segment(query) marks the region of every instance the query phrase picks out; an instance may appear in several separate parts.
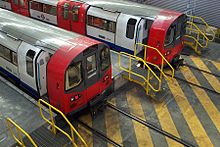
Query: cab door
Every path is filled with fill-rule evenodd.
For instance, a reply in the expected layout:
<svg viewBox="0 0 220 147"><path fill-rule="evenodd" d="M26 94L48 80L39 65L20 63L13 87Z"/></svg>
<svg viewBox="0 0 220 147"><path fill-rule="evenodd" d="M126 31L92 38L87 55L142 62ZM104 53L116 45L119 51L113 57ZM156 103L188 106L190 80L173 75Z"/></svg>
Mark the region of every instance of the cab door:
<svg viewBox="0 0 220 147"><path fill-rule="evenodd" d="M72 1L70 3L70 18L69 18L70 20L71 30L74 32L85 35L86 21L86 13L88 6L87 4L84 4L80 2L76 2Z"/></svg>
<svg viewBox="0 0 220 147"><path fill-rule="evenodd" d="M19 6L19 0L11 0L11 5L12 11L19 14L20 13L19 9L20 11Z"/></svg>
<svg viewBox="0 0 220 147"><path fill-rule="evenodd" d="M47 79L46 70L47 66L47 62L48 62L50 57L48 52L43 51L41 52L40 53L37 59L37 60L36 64L37 62L37 87L40 94L40 96L42 96L46 94L47 92L47 83L46 85Z"/></svg>
<svg viewBox="0 0 220 147"><path fill-rule="evenodd" d="M25 88L29 91L30 91L37 96L37 92L36 77L36 66L35 62L38 55L40 51L41 50L31 45L24 42L23 41L18 49L18 60L19 70L20 78L23 84L21 85Z"/></svg>
<svg viewBox="0 0 220 147"><path fill-rule="evenodd" d="M98 45L92 47L84 53L84 58L85 76L85 85L87 88L86 92L87 94L87 101L88 101L93 98L99 94L100 88L98 84L99 76L99 68L98 64L99 62L99 58L97 53Z"/></svg>
<svg viewBox="0 0 220 147"><path fill-rule="evenodd" d="M121 47L131 51L132 54L134 50L134 46L136 39L137 27L141 18L139 17L134 16L130 15L124 14L121 13L118 18L116 28L116 45L117 45Z"/></svg>

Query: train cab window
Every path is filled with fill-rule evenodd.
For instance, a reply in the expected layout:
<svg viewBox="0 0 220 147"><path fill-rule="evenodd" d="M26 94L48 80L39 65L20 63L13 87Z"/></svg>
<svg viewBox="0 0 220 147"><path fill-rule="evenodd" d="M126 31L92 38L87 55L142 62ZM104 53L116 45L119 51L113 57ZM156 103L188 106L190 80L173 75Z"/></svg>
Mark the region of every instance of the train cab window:
<svg viewBox="0 0 220 147"><path fill-rule="evenodd" d="M176 40L180 38L181 36L182 22L180 20L177 24L176 30L177 28L176 33Z"/></svg>
<svg viewBox="0 0 220 147"><path fill-rule="evenodd" d="M44 4L43 7L43 12L48 14L56 16L56 7L50 5Z"/></svg>
<svg viewBox="0 0 220 147"><path fill-rule="evenodd" d="M101 50L101 69L102 71L106 69L110 66L110 51L108 47L107 46L103 46L105 47Z"/></svg>
<svg viewBox="0 0 220 147"><path fill-rule="evenodd" d="M128 21L127 26L126 33L126 37L130 39L133 39L134 37L135 32L134 34L135 31L135 27L137 20L135 19L130 18Z"/></svg>
<svg viewBox="0 0 220 147"><path fill-rule="evenodd" d="M34 71L33 60L36 53L34 52L36 51L29 50L26 55L26 70L27 74L33 77L34 77Z"/></svg>
<svg viewBox="0 0 220 147"><path fill-rule="evenodd" d="M74 21L78 21L79 17L79 12L80 6L73 6L72 13L72 20Z"/></svg>
<svg viewBox="0 0 220 147"><path fill-rule="evenodd" d="M92 55L88 57L87 56L86 64L87 68L86 66L88 77L88 79L94 76L95 74L96 76L96 55L94 54Z"/></svg>
<svg viewBox="0 0 220 147"><path fill-rule="evenodd" d="M65 20L68 19L69 13L69 3L65 3L63 6L63 17Z"/></svg>
<svg viewBox="0 0 220 147"><path fill-rule="evenodd" d="M167 32L166 34L165 41L164 45L165 47L170 45L174 40L175 31L175 27L170 27Z"/></svg>
<svg viewBox="0 0 220 147"><path fill-rule="evenodd" d="M41 3L36 2L32 1L31 0L30 5L31 9L42 12L43 10L43 4Z"/></svg>
<svg viewBox="0 0 220 147"><path fill-rule="evenodd" d="M17 57L17 53L13 52L12 53L12 62L14 65L18 65Z"/></svg>
<svg viewBox="0 0 220 147"><path fill-rule="evenodd" d="M18 5L19 1L18 3L18 0L13 0L13 3L17 5Z"/></svg>
<svg viewBox="0 0 220 147"><path fill-rule="evenodd" d="M4 58L10 62L11 62L11 51L7 48L1 45L0 46L0 56Z"/></svg>
<svg viewBox="0 0 220 147"><path fill-rule="evenodd" d="M65 90L67 91L77 86L81 83L82 79L81 66L81 62L77 63L74 63L70 64L66 72L65 77Z"/></svg>

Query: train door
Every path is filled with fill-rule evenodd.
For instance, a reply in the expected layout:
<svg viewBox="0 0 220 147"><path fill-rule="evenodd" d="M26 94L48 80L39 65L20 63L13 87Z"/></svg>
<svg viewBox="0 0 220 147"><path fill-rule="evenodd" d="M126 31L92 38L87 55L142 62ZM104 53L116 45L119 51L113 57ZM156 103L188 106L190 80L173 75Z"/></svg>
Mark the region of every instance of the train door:
<svg viewBox="0 0 220 147"><path fill-rule="evenodd" d="M119 13L115 12L111 12L103 9L94 7L90 7L88 10L87 15L87 23L86 27L87 31L87 35L91 36L111 44L115 44L115 39L116 25L116 21L118 17ZM123 27L125 26L120 26Z"/></svg>
<svg viewBox="0 0 220 147"><path fill-rule="evenodd" d="M137 27L141 18L125 14L120 14L117 21L116 30L116 45L129 50L133 52L134 50L134 46L136 39Z"/></svg>
<svg viewBox="0 0 220 147"><path fill-rule="evenodd" d="M148 38L151 26L153 22L153 20L149 19L144 19L142 18L139 23L138 25L137 32L136 43L140 43L146 45L148 44ZM142 48L142 46L137 46L139 52Z"/></svg>
<svg viewBox="0 0 220 147"><path fill-rule="evenodd" d="M85 84L87 88L88 86L86 93L87 93L87 97L89 98L91 98L86 100L90 101L89 100L99 94L100 88L100 87L96 85L98 84L94 84L99 80L100 73L98 72L99 70L99 58L97 50L98 50L98 45L94 46L89 48L91 49L87 50L84 54L84 58L85 76Z"/></svg>
<svg viewBox="0 0 220 147"><path fill-rule="evenodd" d="M60 1L57 6L57 13L58 11L57 16L57 25L61 28L68 30L71 30L71 28L69 14L70 5L69 2L63 1L65 2L61 1Z"/></svg>
<svg viewBox="0 0 220 147"><path fill-rule="evenodd" d="M40 96L42 96L47 93L47 77L46 73L47 63L48 62L50 57L48 52L42 51L39 55L37 59L37 82L38 90L40 94Z"/></svg>
<svg viewBox="0 0 220 147"><path fill-rule="evenodd" d="M26 84L22 85L23 87L28 89L29 90L34 90L35 92L37 91L36 80L36 66L35 61L40 51L41 50L31 45L24 42L23 41L18 49L18 60L19 70L20 78L23 83L25 83Z"/></svg>
<svg viewBox="0 0 220 147"><path fill-rule="evenodd" d="M11 4L13 12L26 16L29 16L28 7L28 0L11 0Z"/></svg>
<svg viewBox="0 0 220 147"><path fill-rule="evenodd" d="M70 4L70 16L71 30L74 32L85 35L86 23L86 13L88 6L88 5L78 2L71 1Z"/></svg>
<svg viewBox="0 0 220 147"><path fill-rule="evenodd" d="M0 0L0 8L5 8L3 9L11 10L11 4L10 0Z"/></svg>

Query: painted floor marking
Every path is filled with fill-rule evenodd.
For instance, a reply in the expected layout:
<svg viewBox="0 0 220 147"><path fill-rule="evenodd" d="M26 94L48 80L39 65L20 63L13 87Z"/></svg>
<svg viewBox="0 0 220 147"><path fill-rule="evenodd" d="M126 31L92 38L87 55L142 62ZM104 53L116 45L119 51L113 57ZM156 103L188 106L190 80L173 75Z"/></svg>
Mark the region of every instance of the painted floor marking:
<svg viewBox="0 0 220 147"><path fill-rule="evenodd" d="M134 120L132 120L134 127L135 132L138 145L139 146L143 146L152 147L153 145L152 139L148 128L145 126ZM133 114L138 117L145 120L145 118L144 111L143 111L141 103L138 97L133 96L132 93L137 93L136 88L133 88L133 89L127 92L126 94L127 100L131 114Z"/></svg>
<svg viewBox="0 0 220 147"><path fill-rule="evenodd" d="M204 108L215 125L219 132L220 132L220 114L218 110L209 97L205 91L205 90L202 89L198 87L191 85L189 85L193 88L192 89L196 95L200 102ZM194 75L190 70L191 69L187 68L186 68L184 73L183 71L183 74L186 79L191 81L199 85L199 83L195 76ZM189 78L190 76L190 80Z"/></svg>
<svg viewBox="0 0 220 147"><path fill-rule="evenodd" d="M211 142L211 141L205 131L205 130L199 120L194 111L192 107L185 96L185 95L176 79L171 79L170 77L167 81L168 85L169 86L172 93L183 115L191 131L198 145L202 147L213 146L213 145Z"/></svg>

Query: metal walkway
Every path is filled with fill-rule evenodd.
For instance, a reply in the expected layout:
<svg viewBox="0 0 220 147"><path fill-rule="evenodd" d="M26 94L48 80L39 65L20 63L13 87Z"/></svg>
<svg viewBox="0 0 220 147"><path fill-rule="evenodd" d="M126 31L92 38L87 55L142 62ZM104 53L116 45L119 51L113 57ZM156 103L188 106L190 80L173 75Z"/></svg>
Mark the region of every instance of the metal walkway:
<svg viewBox="0 0 220 147"><path fill-rule="evenodd" d="M15 142L11 136L10 136L8 128L6 126L6 118L9 117L15 121L24 129L29 133L33 131L45 123L41 118L39 111L39 110L34 99L25 94L9 82L4 79L0 77L0 124L0 146L5 147L10 146L15 143Z"/></svg>

